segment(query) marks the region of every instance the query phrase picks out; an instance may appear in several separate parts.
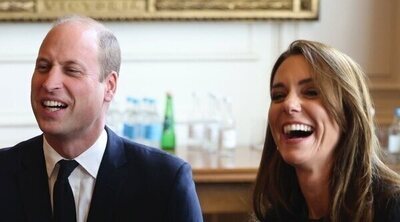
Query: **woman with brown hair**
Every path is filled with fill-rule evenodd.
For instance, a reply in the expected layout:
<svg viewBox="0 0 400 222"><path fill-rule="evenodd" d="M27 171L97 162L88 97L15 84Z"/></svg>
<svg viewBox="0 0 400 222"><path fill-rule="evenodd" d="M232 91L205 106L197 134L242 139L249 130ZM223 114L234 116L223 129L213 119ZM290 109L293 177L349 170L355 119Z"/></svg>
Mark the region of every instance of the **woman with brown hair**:
<svg viewBox="0 0 400 222"><path fill-rule="evenodd" d="M269 120L263 152L255 187L253 201L255 215L259 221L359 221L400 221L400 177L382 162L381 148L374 132L373 106L365 80L365 76L359 65L346 55L333 48L317 42L297 40L290 45L288 50L281 54L273 67L270 82L271 102L268 115Z"/></svg>

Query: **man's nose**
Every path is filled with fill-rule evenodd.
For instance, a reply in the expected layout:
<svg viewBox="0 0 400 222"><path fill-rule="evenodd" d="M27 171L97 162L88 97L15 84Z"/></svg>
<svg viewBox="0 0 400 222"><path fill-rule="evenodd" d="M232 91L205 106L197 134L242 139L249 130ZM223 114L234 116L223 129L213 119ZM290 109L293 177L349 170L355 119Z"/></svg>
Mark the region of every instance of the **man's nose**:
<svg viewBox="0 0 400 222"><path fill-rule="evenodd" d="M45 75L45 80L42 85L46 90L46 91L51 92L59 89L62 88L63 82L62 83L63 76L61 70L60 70L56 67L52 67L48 73L46 74Z"/></svg>

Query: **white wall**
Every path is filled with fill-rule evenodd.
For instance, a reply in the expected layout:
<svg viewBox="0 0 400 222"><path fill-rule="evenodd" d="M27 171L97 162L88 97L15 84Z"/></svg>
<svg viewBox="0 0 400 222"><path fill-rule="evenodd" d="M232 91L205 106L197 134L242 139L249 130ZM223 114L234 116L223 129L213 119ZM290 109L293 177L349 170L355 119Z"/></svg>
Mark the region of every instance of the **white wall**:
<svg viewBox="0 0 400 222"><path fill-rule="evenodd" d="M320 17L318 21L251 21L196 22L106 22L107 26L114 31L121 44L123 57L118 94L120 98L126 95L153 96L159 100L160 111L163 107L165 91L171 91L174 96L176 120L183 123L188 119L191 92L196 91L203 93L210 92L231 96L234 103L234 113L237 121L239 145L250 145L252 138L252 131L256 122L265 119L269 103L268 90L268 82L270 69L276 58L292 40L299 38L318 40L339 48L350 55L364 67L368 74L381 76L392 75L395 71L393 56L399 45L394 41L398 26L395 19L396 12L400 11L396 0L377 1L373 0L338 0L334 1L321 1ZM22 139L39 133L31 111L29 99L30 79L39 44L50 26L50 23L0 23L0 71L1 75L0 88L0 99L2 103L0 110L0 146L11 145Z"/></svg>

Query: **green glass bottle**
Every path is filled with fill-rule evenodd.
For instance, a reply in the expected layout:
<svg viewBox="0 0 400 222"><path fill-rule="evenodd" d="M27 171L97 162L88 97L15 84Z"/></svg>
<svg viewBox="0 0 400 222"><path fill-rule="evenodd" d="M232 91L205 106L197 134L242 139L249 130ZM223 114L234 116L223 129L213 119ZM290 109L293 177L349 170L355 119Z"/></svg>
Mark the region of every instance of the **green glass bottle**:
<svg viewBox="0 0 400 222"><path fill-rule="evenodd" d="M165 114L163 126L163 130L161 140L161 147L163 150L172 151L175 149L176 142L175 141L174 119L173 116L173 108L172 95L169 93L167 93L166 101Z"/></svg>

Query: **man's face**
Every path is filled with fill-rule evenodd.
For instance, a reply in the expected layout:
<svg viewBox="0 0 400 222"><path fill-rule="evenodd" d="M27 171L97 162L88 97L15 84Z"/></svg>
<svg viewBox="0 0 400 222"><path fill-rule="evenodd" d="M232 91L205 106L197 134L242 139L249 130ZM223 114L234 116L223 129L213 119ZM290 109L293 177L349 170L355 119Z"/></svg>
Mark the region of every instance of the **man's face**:
<svg viewBox="0 0 400 222"><path fill-rule="evenodd" d="M31 83L31 102L32 108L39 126L46 136L60 139L83 138L97 134L104 126L104 122L106 107L105 103L108 99L106 94L107 90L107 80L99 82L100 68L98 57L99 51L97 41L98 43L96 32L79 23L66 23L53 28L48 34L41 45Z"/></svg>

